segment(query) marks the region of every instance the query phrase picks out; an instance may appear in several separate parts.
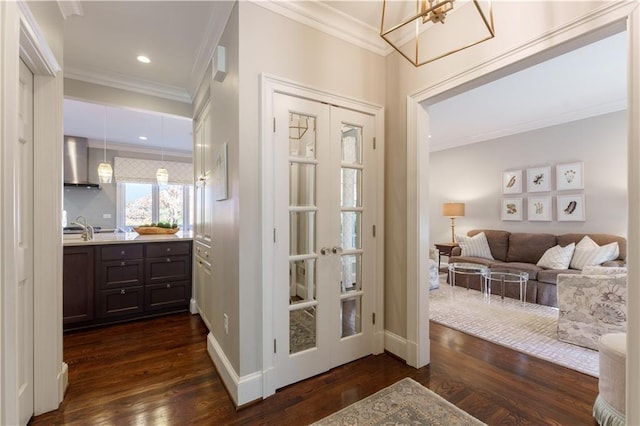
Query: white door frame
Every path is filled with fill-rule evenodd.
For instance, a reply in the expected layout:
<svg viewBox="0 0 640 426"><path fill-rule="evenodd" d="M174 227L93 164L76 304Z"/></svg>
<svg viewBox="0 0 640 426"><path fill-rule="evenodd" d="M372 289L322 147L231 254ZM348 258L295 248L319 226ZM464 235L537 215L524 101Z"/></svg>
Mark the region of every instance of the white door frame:
<svg viewBox="0 0 640 426"><path fill-rule="evenodd" d="M272 378L277 372L274 366L274 315L273 311L274 265L273 241L274 235L274 211L273 207L274 191L273 185L274 179L273 159L274 153L271 144L273 129L273 94L280 93L326 103L372 115L375 119L375 127L378 173L377 177L378 199L375 207L378 219L376 237L377 246L375 262L376 266L375 281L372 292L374 298L373 309L376 314L376 323L373 330L374 354L384 351L384 287L383 283L384 271L384 129L384 107L330 93L271 75L261 73L261 134L262 198L261 202L262 214L262 275L263 279L262 292L263 325L262 336L263 359L262 366L262 396L266 397L275 393L276 381Z"/></svg>
<svg viewBox="0 0 640 426"><path fill-rule="evenodd" d="M470 71L465 71L439 84L422 90L407 97L407 332L407 361L411 366L420 367L429 363L429 325L428 318L429 306L428 291L418 284L427 282L426 262L419 260L428 258L429 243L428 192L429 173L428 114L423 105L433 102L448 91L559 45L586 36L596 40L626 27L628 34L628 140L629 152L628 244L629 282L640 282L640 224L636 221L640 214L640 94L640 29L640 8L637 3L621 2L615 6L608 2L601 9L575 22L570 23L497 57ZM632 403L640 399L640 286L629 286L628 294L627 369L626 374L627 424L640 424L640 405Z"/></svg>
<svg viewBox="0 0 640 426"><path fill-rule="evenodd" d="M66 366L62 361L62 237L60 232L62 201L62 109L63 87L61 68L24 0L15 2L0 2L0 55L0 138L3 142L0 153L2 198L0 214L0 233L1 249L0 277L3 286L0 293L2 322L0 333L2 345L2 381L0 389L0 424L15 424L17 410L13 402L18 390L11 386L17 382L10 377L16 369L12 368L13 344L17 338L17 318L6 316L10 313L1 307L12 302L16 272L16 252L13 235L14 229L13 209L15 196L14 151L5 141L17 140L18 123L14 108L18 103L18 64L21 57L34 74L34 182L34 225L34 411L35 415L58 408L66 386Z"/></svg>

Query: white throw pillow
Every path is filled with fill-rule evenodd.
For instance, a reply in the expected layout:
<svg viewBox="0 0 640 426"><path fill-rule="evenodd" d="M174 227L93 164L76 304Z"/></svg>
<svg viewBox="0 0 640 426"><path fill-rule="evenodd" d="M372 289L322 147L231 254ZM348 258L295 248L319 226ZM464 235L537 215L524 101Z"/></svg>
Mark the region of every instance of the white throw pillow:
<svg viewBox="0 0 640 426"><path fill-rule="evenodd" d="M537 263L537 266L548 269L554 269L559 270L568 269L576 246L574 242L564 247L557 245L547 250L546 251Z"/></svg>
<svg viewBox="0 0 640 426"><path fill-rule="evenodd" d="M489 259L493 260L494 259L492 255L484 232L481 232L472 237L470 237L463 235L456 235L456 241L461 249L461 256L466 257L476 257Z"/></svg>
<svg viewBox="0 0 640 426"><path fill-rule="evenodd" d="M600 246L592 240L589 236L586 236L576 245L572 260L570 264L571 268L581 270L586 266L599 265L607 261L614 260L619 256L619 250L618 243L616 242Z"/></svg>

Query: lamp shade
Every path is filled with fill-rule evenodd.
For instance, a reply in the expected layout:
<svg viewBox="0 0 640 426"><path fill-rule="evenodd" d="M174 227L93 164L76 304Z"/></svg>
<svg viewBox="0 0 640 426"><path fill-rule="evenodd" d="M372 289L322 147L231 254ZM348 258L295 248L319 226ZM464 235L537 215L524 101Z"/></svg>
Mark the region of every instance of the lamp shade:
<svg viewBox="0 0 640 426"><path fill-rule="evenodd" d="M159 185L167 185L169 176L167 168L161 167L157 169L156 177L158 186Z"/></svg>
<svg viewBox="0 0 640 426"><path fill-rule="evenodd" d="M465 216L465 203L444 203L442 206L442 215L449 217L458 217Z"/></svg>
<svg viewBox="0 0 640 426"><path fill-rule="evenodd" d="M100 163L99 167L98 168L98 174L100 183L110 183L112 182L113 170L110 164L105 162L106 163Z"/></svg>

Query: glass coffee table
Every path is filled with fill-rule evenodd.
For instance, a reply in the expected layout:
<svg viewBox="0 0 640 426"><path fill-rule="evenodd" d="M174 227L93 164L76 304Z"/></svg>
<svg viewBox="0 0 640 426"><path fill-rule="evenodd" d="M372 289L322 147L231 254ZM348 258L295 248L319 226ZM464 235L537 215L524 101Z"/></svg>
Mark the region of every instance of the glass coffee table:
<svg viewBox="0 0 640 426"><path fill-rule="evenodd" d="M481 292L484 293L487 287L487 283L486 279L490 271L489 267L483 265L468 263L451 263L448 268L449 282L451 286L455 286L456 284L457 275L463 275L466 279L466 288L469 289L469 276L479 276L480 278Z"/></svg>
<svg viewBox="0 0 640 426"><path fill-rule="evenodd" d="M501 299L504 299L505 285L519 284L519 300L524 303L526 300L526 289L529 276L527 272L508 272L490 271L485 277L485 281L488 295L491 295L491 283L496 282L500 283L501 289Z"/></svg>

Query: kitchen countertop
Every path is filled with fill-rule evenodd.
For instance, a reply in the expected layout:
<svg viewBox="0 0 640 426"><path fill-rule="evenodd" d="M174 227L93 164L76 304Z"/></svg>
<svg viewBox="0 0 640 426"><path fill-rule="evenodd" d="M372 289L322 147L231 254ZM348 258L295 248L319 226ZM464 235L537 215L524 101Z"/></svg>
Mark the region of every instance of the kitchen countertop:
<svg viewBox="0 0 640 426"><path fill-rule="evenodd" d="M94 235L94 239L90 241L83 241L80 234L67 234L63 235L63 246L107 245L108 244L139 243L165 242L187 240L193 240L193 233L188 231L186 232L180 231L174 234L140 235L136 232L118 233L98 233Z"/></svg>

